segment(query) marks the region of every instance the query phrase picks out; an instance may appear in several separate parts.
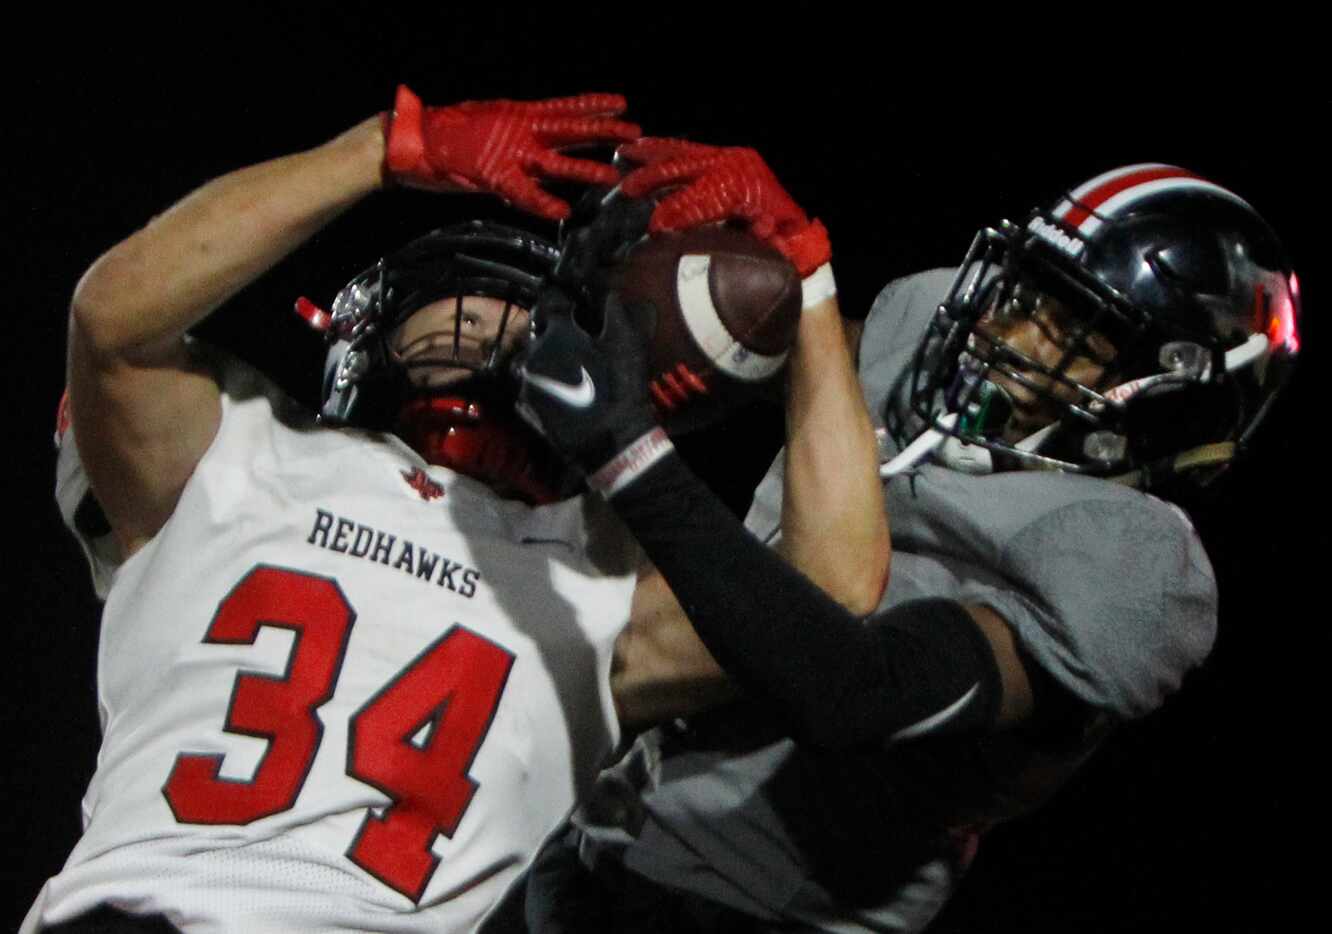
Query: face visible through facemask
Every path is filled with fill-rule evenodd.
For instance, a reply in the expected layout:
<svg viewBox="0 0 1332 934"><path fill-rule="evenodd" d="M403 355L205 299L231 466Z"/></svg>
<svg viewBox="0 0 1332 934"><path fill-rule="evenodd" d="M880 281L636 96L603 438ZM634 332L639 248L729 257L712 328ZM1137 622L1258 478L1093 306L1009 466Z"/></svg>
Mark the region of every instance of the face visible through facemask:
<svg viewBox="0 0 1332 934"><path fill-rule="evenodd" d="M462 386L466 381L504 360L528 336L529 316L527 310L499 299L474 295L441 299L417 310L390 335L389 348L417 392L408 398L399 412L394 431L429 464L446 467L484 482L502 496L519 498L535 504L556 499L559 464L503 401L493 395L494 387Z"/></svg>
<svg viewBox="0 0 1332 934"><path fill-rule="evenodd" d="M528 332L529 315L527 310L499 299L475 295L443 298L418 309L392 333L389 345L396 361L405 368L410 384L417 389L440 390L464 381L504 357L524 340Z"/></svg>
<svg viewBox="0 0 1332 934"><path fill-rule="evenodd" d="M1012 445L1060 419L1065 411L1063 403L1087 402L1074 384L1096 388L1115 357L1115 348L1105 336L1094 331L1083 332L1076 315L1057 299L1029 287L1017 285L1009 295L993 302L979 321L972 339L977 349L998 362L988 370L987 379L1004 391L1012 405L1012 412L1002 432L1002 440Z"/></svg>

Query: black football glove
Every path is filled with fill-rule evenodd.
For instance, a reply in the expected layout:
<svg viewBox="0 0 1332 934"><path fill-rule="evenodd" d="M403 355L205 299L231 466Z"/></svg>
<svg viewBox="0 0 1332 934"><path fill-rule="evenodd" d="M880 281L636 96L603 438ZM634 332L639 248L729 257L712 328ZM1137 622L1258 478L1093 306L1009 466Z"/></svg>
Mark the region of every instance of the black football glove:
<svg viewBox="0 0 1332 934"><path fill-rule="evenodd" d="M654 326L655 310L648 304L626 307L615 292L608 292L602 301L600 325L584 329L574 313L586 311L565 288L552 284L542 290L532 314L532 339L514 366L519 387L517 409L561 455L585 472L590 486L611 497L673 448L655 418L649 396L646 360L646 341Z"/></svg>
<svg viewBox="0 0 1332 934"><path fill-rule="evenodd" d="M623 196L618 189L597 188L587 192L574 209L572 216L561 224L559 242L560 256L553 277L575 296L596 308L603 307L606 292L611 288L612 271L625 259L630 249L646 236L654 202L648 199L633 199Z"/></svg>

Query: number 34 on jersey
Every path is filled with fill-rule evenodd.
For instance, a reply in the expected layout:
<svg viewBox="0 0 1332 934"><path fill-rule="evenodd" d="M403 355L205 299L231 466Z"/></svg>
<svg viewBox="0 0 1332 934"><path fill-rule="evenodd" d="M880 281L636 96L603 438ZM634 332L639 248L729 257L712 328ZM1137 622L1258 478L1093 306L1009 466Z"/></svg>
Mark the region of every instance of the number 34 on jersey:
<svg viewBox="0 0 1332 934"><path fill-rule="evenodd" d="M379 790L391 800L380 814L367 809L358 831L349 842L345 857L413 902L419 901L439 861L430 849L438 835L452 837L479 788L467 773L489 730L514 661L512 652L460 625L453 625L359 707L348 722L346 774ZM222 778L223 755L180 752L161 791L177 821L186 824L244 825L294 808L321 745L324 729L315 711L333 696L357 612L334 579L287 568L260 565L249 572L221 602L203 640L207 644L252 645L264 626L291 630L295 638L282 676L243 671L236 674L223 727L227 732L267 740L267 749L250 780Z"/></svg>

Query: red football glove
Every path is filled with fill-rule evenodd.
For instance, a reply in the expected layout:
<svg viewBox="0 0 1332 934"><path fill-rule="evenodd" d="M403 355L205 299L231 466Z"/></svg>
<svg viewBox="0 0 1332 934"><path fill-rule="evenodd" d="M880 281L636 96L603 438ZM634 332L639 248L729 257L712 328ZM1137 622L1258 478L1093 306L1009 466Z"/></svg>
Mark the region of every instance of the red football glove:
<svg viewBox="0 0 1332 934"><path fill-rule="evenodd" d="M435 190L485 191L498 194L516 207L555 221L569 215L569 205L539 188L538 180L547 178L613 186L620 176L611 165L565 156L556 150L569 146L633 141L641 135L638 125L614 119L627 107L623 96L607 94L590 94L532 102L510 101L465 102L446 107L426 107L410 89L400 84L386 130L386 169L391 178L408 185Z"/></svg>
<svg viewBox="0 0 1332 934"><path fill-rule="evenodd" d="M677 231L731 219L747 222L751 233L771 244L792 262L803 279L832 258L827 229L817 220L811 221L782 186L760 155L753 148L715 147L676 139L645 138L620 147L616 157L641 164L621 181L621 191L632 197L641 197L671 187L684 186L664 197L654 210L649 227L651 232Z"/></svg>

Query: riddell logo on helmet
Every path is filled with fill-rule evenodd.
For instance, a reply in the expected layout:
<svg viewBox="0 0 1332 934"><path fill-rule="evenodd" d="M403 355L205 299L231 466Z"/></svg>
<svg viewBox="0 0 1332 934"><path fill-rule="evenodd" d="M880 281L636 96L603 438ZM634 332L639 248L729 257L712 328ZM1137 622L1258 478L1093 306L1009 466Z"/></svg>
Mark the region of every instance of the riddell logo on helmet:
<svg viewBox="0 0 1332 934"><path fill-rule="evenodd" d="M1071 256L1076 256L1080 254L1083 248L1082 242L1066 233L1061 229L1041 218L1037 217L1030 222L1029 229L1034 233Z"/></svg>

